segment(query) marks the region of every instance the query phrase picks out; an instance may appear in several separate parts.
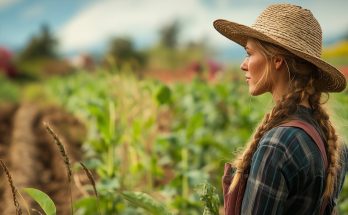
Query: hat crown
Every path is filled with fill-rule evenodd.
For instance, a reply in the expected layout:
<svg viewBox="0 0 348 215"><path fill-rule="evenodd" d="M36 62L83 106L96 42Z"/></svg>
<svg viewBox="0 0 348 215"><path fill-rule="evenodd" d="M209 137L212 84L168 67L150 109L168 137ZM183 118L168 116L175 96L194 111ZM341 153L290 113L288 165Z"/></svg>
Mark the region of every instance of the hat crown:
<svg viewBox="0 0 348 215"><path fill-rule="evenodd" d="M313 15L310 11L299 6L288 4L274 4L265 9L257 19L255 23L251 27L258 31L287 46L294 49L320 58L322 50L322 31L320 25Z"/></svg>

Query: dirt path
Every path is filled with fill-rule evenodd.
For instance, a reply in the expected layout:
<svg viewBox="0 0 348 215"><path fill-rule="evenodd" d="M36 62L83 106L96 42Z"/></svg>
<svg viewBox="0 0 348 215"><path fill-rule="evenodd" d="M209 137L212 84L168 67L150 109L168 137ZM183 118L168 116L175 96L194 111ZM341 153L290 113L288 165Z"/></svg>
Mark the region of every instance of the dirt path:
<svg viewBox="0 0 348 215"><path fill-rule="evenodd" d="M66 170L57 146L54 143L52 138L47 132L43 126L43 120L49 123L62 140L71 162L79 161L81 158L81 144L85 135L85 130L81 123L72 116L58 108L49 108L41 109L31 104L23 104L19 106L13 105L6 105L0 106L0 159L4 161L8 167L12 175L15 184L19 190L24 187L35 187L47 193L53 200L57 207L57 214L70 214L70 196L68 191L68 187ZM15 214L11 191L3 171L0 171L0 208L1 214ZM72 193L73 200L81 196L81 193L74 185ZM31 208L39 209L37 205L29 201Z"/></svg>

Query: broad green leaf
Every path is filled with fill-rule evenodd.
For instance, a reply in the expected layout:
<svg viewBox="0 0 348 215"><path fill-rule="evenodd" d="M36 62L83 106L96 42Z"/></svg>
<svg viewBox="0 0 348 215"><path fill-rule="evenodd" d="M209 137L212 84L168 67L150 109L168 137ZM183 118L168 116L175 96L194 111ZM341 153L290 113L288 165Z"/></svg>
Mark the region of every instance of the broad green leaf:
<svg viewBox="0 0 348 215"><path fill-rule="evenodd" d="M41 191L37 189L33 188L24 188L23 191L24 191L30 196L38 203L45 213L47 215L56 215L56 208L54 203L50 197L48 195Z"/></svg>
<svg viewBox="0 0 348 215"><path fill-rule="evenodd" d="M169 87L165 85L162 85L158 90L156 94L156 98L159 104L166 104L170 102L171 98L171 91Z"/></svg>
<svg viewBox="0 0 348 215"><path fill-rule="evenodd" d="M171 214L165 206L161 203L152 198L151 196L145 193L139 192L135 192L125 191L120 194L125 198L125 199L134 204L150 212L154 215L169 215Z"/></svg>
<svg viewBox="0 0 348 215"><path fill-rule="evenodd" d="M95 197L87 197L80 199L74 202L74 208L76 208L75 214L92 215L96 215L98 210L96 201Z"/></svg>

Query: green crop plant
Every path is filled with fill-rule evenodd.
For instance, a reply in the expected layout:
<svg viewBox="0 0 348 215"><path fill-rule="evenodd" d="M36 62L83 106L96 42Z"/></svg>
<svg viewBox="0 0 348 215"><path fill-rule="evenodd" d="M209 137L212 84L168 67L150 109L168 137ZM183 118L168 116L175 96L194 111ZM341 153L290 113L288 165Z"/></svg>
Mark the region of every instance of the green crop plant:
<svg viewBox="0 0 348 215"><path fill-rule="evenodd" d="M88 134L84 146L84 164L96 174L96 186L99 196L99 205L102 214L144 214L147 209L143 204L150 199L156 205L173 214L189 214L216 213L216 207L222 207L222 191L220 187L224 163L233 159L233 155L240 150L248 140L263 115L273 105L270 96L252 97L248 95L247 88L239 75L226 74L223 79L211 84L198 78L189 83L176 83L165 85L157 81L144 79L138 80L134 76L123 74L110 74L104 71L100 71L93 74L80 73L61 79L53 79L46 85L54 100L83 120L88 128ZM338 124L345 126L348 119L346 110L347 104L347 92L333 96L330 100L329 105L339 118ZM95 198L87 198L76 201L75 206L78 214L94 214L96 210ZM207 182L218 189L213 194L203 196L195 191L196 186ZM345 186L341 196L341 213L347 211L346 203L348 186ZM215 201L209 213L203 199ZM124 193L130 194L128 200Z"/></svg>
<svg viewBox="0 0 348 215"><path fill-rule="evenodd" d="M20 96L20 88L16 83L11 80L8 79L1 74L1 70L0 73L0 102L16 102L19 100Z"/></svg>

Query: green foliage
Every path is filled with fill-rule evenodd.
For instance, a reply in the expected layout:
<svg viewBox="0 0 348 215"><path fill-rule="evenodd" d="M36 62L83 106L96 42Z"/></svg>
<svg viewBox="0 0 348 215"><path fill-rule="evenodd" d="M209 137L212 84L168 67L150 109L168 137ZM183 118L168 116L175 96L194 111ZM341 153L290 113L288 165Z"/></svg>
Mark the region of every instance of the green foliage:
<svg viewBox="0 0 348 215"><path fill-rule="evenodd" d="M333 120L335 127L339 135L346 144L348 144L348 132L347 134L348 116L347 108L348 102L348 89L346 89L346 90L340 93L336 94L332 94L330 95L329 106L330 116L331 120Z"/></svg>
<svg viewBox="0 0 348 215"><path fill-rule="evenodd" d="M24 188L23 191L27 193L29 195L38 203L45 213L47 215L55 215L56 213L56 208L54 203L50 197L48 195L41 191L37 189L33 188Z"/></svg>
<svg viewBox="0 0 348 215"><path fill-rule="evenodd" d="M53 79L48 85L51 90L53 90L53 95L61 95L56 97L68 109L83 119L86 123L89 133L85 147L87 159L86 165L97 172L100 179L97 183L97 188L100 195L101 202L105 201L108 202L102 210L103 213L112 213L123 214L127 213L129 207L125 207L125 202L121 197L115 198L113 194L116 190L122 190L129 189L135 186L142 186L150 190L154 183L153 178L158 176L158 168L155 154L151 154L151 146L145 147L148 138L154 134L156 101L152 97L151 92L158 88L144 84L138 85L135 79L124 74L116 76L100 73L98 77L93 77L82 73L75 76L72 76L62 84L58 79Z"/></svg>
<svg viewBox="0 0 348 215"><path fill-rule="evenodd" d="M35 59L44 58L55 58L57 55L56 51L56 47L58 43L57 40L52 34L48 25L42 25L40 31L37 35L33 36L24 49L20 54L20 59L23 61L27 61Z"/></svg>
<svg viewBox="0 0 348 215"><path fill-rule="evenodd" d="M20 95L20 91L18 86L13 82L0 74L0 102L15 102L19 100Z"/></svg>
<svg viewBox="0 0 348 215"><path fill-rule="evenodd" d="M146 63L146 55L142 52L139 51L135 49L133 42L130 38L126 37L116 37L111 40L109 47L110 47L107 53L106 59L108 63L112 66L117 66L115 67L121 68L128 65L134 70L138 70L139 68L144 66Z"/></svg>
<svg viewBox="0 0 348 215"><path fill-rule="evenodd" d="M177 45L179 33L180 33L180 25L178 21L173 21L175 22L170 23L167 25L163 26L160 32L160 44L169 49L175 49Z"/></svg>
<svg viewBox="0 0 348 215"><path fill-rule="evenodd" d="M220 203L218 194L216 192L216 188L210 184L208 183L203 183L205 184L201 184L198 190L200 196L201 202L202 200L204 202L204 206L203 215L219 215L219 209Z"/></svg>
<svg viewBox="0 0 348 215"><path fill-rule="evenodd" d="M170 102L171 98L171 91L169 87L164 85L161 85L158 89L156 93L156 99L160 105L164 104L168 104Z"/></svg>
<svg viewBox="0 0 348 215"><path fill-rule="evenodd" d="M208 45L205 40L193 41L188 42L184 44L178 44L178 40L181 28L181 23L177 20L162 27L160 34L160 42L156 46L152 47L146 52L148 56L147 64L148 70L153 68L156 69L165 69L169 72L175 70L181 70L185 67L187 67L194 62L202 62L202 59L209 59L211 55L210 56L211 49Z"/></svg>
<svg viewBox="0 0 348 215"><path fill-rule="evenodd" d="M80 215L95 215L98 210L96 202L96 199L93 197L88 197L81 199L75 202L74 204L74 208L78 208L75 212L75 214Z"/></svg>
<svg viewBox="0 0 348 215"><path fill-rule="evenodd" d="M157 82L149 81L138 81L133 77L120 74L114 75L103 73L92 75L81 73L63 80L52 79L47 85L56 99L68 109L83 119L88 127L89 133L85 146L86 154L86 165L97 172L100 179L97 183L97 188L102 202L110 202L101 206L102 212L124 214L132 207L118 197L111 194L117 190L132 190L140 186L143 191L161 190L164 196L163 201L174 213L183 214L202 214L199 197L194 191L194 187L208 180L216 186L220 183L220 174L223 162L232 159L232 152L245 143L254 127L263 114L261 110L253 111L250 102L261 107L267 107L260 101L253 101L248 97L235 96L243 93L239 83L234 84L220 83L212 85L200 80L196 80L190 84L176 84L172 86L166 86ZM158 129L158 123L162 121L166 122L162 126L170 128L170 132L161 133Z"/></svg>
<svg viewBox="0 0 348 215"><path fill-rule="evenodd" d="M198 79L190 83L178 83L168 86L149 80L138 80L132 76L119 73L115 75L99 72L92 74L81 73L62 79L53 79L46 84L54 99L83 120L86 124L88 129L88 136L84 145L86 166L98 174L96 186L100 195L100 206L102 214L144 214L144 207L136 207L124 198L119 192L136 190L161 196L161 203L167 207L173 214L185 214L196 215L204 213L216 214L217 208L222 206L222 196L221 189L217 189L217 198L213 187L220 187L224 163L233 159L235 154L248 140L255 127L271 104L271 98L267 95L255 98L248 96L247 88L239 76L226 76L214 85ZM337 117L338 127L346 125L348 118L346 113L347 97L347 91L333 96L329 103ZM77 210L84 214L93 214L96 210L96 204L92 204L93 199L83 199L78 202ZM346 212L346 185L341 196L341 211ZM193 188L208 181L211 185L202 186L199 196Z"/></svg>
<svg viewBox="0 0 348 215"><path fill-rule="evenodd" d="M121 193L122 197L126 199L137 206L145 209L154 215L169 215L171 214L165 206L161 203L157 201L147 194L145 193L139 192L135 192L125 191Z"/></svg>

